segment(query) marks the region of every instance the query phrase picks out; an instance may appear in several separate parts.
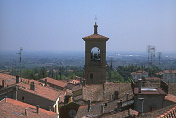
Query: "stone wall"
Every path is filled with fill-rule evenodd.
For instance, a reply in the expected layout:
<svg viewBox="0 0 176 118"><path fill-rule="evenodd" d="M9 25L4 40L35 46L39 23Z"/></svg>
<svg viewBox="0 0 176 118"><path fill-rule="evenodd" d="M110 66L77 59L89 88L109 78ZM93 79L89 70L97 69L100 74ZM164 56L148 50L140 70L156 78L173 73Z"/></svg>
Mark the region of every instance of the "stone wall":
<svg viewBox="0 0 176 118"><path fill-rule="evenodd" d="M99 84L101 85L90 85L83 87L83 100L88 101L88 100L95 101L102 101L103 99L103 85Z"/></svg>
<svg viewBox="0 0 176 118"><path fill-rule="evenodd" d="M134 109L138 111L139 111L139 106L140 108L141 104L139 104L139 102L138 98L144 98L143 106L143 110L144 114L146 112L150 112L153 110L151 109L156 110L163 108L164 106L164 95L154 95L150 94L152 95L146 94L148 95L136 95L134 98Z"/></svg>

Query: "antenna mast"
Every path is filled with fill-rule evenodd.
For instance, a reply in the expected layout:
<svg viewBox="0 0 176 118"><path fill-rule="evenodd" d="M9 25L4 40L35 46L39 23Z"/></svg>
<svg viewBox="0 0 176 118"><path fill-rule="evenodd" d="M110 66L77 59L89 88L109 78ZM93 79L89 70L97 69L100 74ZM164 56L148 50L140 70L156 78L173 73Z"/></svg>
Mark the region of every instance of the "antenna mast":
<svg viewBox="0 0 176 118"><path fill-rule="evenodd" d="M158 52L158 54L159 66L161 63L161 57L162 53L160 52Z"/></svg>
<svg viewBox="0 0 176 118"><path fill-rule="evenodd" d="M153 65L155 60L155 47L151 45L149 45L148 48L148 63L149 65Z"/></svg>
<svg viewBox="0 0 176 118"><path fill-rule="evenodd" d="M19 69L20 73L20 77L21 75L21 67L22 63L21 65L22 61L22 53L23 49L22 46L17 54L19 54L19 59L20 67Z"/></svg>

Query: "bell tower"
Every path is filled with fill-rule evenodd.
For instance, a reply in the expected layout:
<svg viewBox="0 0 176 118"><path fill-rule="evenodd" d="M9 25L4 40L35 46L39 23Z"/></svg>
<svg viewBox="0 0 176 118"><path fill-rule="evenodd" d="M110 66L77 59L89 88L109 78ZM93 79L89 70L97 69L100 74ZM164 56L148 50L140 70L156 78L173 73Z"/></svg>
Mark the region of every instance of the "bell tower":
<svg viewBox="0 0 176 118"><path fill-rule="evenodd" d="M95 21L94 30L94 34L93 34L89 36L81 38L85 41L85 74L86 84L101 84L105 82L106 80L106 41L110 38L104 37L106 36L99 35L97 30L98 26Z"/></svg>

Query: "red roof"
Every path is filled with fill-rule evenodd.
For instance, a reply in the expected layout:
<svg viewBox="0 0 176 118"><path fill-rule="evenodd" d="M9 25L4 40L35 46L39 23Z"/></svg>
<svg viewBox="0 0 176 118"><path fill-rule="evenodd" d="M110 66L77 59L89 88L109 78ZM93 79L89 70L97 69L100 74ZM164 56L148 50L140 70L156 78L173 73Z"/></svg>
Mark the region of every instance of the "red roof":
<svg viewBox="0 0 176 118"><path fill-rule="evenodd" d="M73 87L72 91L78 91L78 90L82 89L82 85L76 85L78 86Z"/></svg>
<svg viewBox="0 0 176 118"><path fill-rule="evenodd" d="M125 110L121 112L117 112L113 113L114 112L110 113L112 112L108 113L104 113L100 118L126 118L127 117L128 118L129 117L128 112L128 110ZM134 110L130 109L129 109L131 117L138 116L138 112Z"/></svg>
<svg viewBox="0 0 176 118"><path fill-rule="evenodd" d="M156 118L175 118L176 114L175 110L176 112L176 106L175 106L169 110L162 115L161 115Z"/></svg>
<svg viewBox="0 0 176 118"><path fill-rule="evenodd" d="M176 70L164 70L163 73L167 73L167 74L171 73L176 74Z"/></svg>
<svg viewBox="0 0 176 118"><path fill-rule="evenodd" d="M2 86L2 80L6 80L6 84L9 86L15 84L16 82L16 77L14 76L2 73L0 73L0 86Z"/></svg>
<svg viewBox="0 0 176 118"><path fill-rule="evenodd" d="M62 96L66 93L65 92L61 90L57 91L52 89L53 88L45 87L44 84L35 80L31 80L23 78L21 78L21 81L23 81L17 84L21 90L22 90L35 94L48 99L54 101L56 101L57 100L59 96ZM4 80L6 80L7 85L11 85L16 84L16 77L11 75L0 73L0 86L2 83L1 81ZM30 89L30 83L33 82L35 83L35 91L31 90Z"/></svg>
<svg viewBox="0 0 176 118"><path fill-rule="evenodd" d="M0 112L1 118L17 118L21 117L23 118L23 117L27 118L25 117L32 118L57 118L57 114L53 112L45 110L41 108L39 108L39 113L36 113L36 107L22 102L8 98L6 98L0 101ZM27 108L28 114L28 116L25 115L25 108Z"/></svg>
<svg viewBox="0 0 176 118"><path fill-rule="evenodd" d="M157 75L163 75L163 72L159 72L157 73L155 74Z"/></svg>
<svg viewBox="0 0 176 118"><path fill-rule="evenodd" d="M150 95L162 95L160 94L166 95L166 93L160 88L156 88L155 90L153 89L152 91L152 88L148 88L148 90L146 87L145 91L142 87L143 91L142 89L140 94L139 91L139 89L138 88L134 88L134 94L138 94L145 95L143 94Z"/></svg>
<svg viewBox="0 0 176 118"><path fill-rule="evenodd" d="M75 84L79 84L81 82L78 80L70 80L69 83Z"/></svg>
<svg viewBox="0 0 176 118"><path fill-rule="evenodd" d="M67 82L62 80L56 80L52 78L48 77L44 78L40 80L46 81L44 80L47 79L47 83L50 83L57 86L64 88L67 86Z"/></svg>
<svg viewBox="0 0 176 118"><path fill-rule="evenodd" d="M175 96L171 94L167 94L169 95L165 96L165 100L171 101L176 103L176 96Z"/></svg>
<svg viewBox="0 0 176 118"><path fill-rule="evenodd" d="M61 90L59 91L57 91L51 88L43 86L43 83L41 83L35 80L32 80L22 79L22 82L17 84L19 87L21 89L28 92L39 95L39 96L50 99L50 100L55 101L59 98L58 97L64 94L65 94L65 92ZM33 91L34 90L30 90L30 83L33 82L34 82L35 86L35 90Z"/></svg>
<svg viewBox="0 0 176 118"><path fill-rule="evenodd" d="M110 39L106 37L98 34L94 34L84 37L83 38L84 40L89 39L103 39L107 40Z"/></svg>
<svg viewBox="0 0 176 118"><path fill-rule="evenodd" d="M133 74L143 74L148 72L141 70L140 70L138 71L130 73Z"/></svg>

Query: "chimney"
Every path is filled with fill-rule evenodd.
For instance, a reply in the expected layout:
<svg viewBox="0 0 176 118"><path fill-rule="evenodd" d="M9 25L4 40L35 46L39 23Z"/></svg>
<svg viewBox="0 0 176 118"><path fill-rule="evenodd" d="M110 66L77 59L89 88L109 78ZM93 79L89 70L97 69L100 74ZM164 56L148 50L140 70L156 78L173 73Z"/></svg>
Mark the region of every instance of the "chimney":
<svg viewBox="0 0 176 118"><path fill-rule="evenodd" d="M7 87L7 85L6 80L2 80L2 86L3 88Z"/></svg>
<svg viewBox="0 0 176 118"><path fill-rule="evenodd" d="M126 97L126 101L128 101L129 92L128 94L127 92Z"/></svg>
<svg viewBox="0 0 176 118"><path fill-rule="evenodd" d="M7 96L5 96L5 102L7 102Z"/></svg>
<svg viewBox="0 0 176 118"><path fill-rule="evenodd" d="M142 115L143 111L143 106L144 98L138 98L138 109L139 115Z"/></svg>
<svg viewBox="0 0 176 118"><path fill-rule="evenodd" d="M47 79L45 79L45 86L47 86Z"/></svg>
<svg viewBox="0 0 176 118"><path fill-rule="evenodd" d="M142 83L142 79L138 79L138 92L141 93Z"/></svg>
<svg viewBox="0 0 176 118"><path fill-rule="evenodd" d="M119 99L118 98L119 92L117 91L114 92L115 96L115 100Z"/></svg>
<svg viewBox="0 0 176 118"><path fill-rule="evenodd" d="M39 105L36 105L36 112L38 115L39 111Z"/></svg>
<svg viewBox="0 0 176 118"><path fill-rule="evenodd" d="M130 109L128 109L128 116L131 116Z"/></svg>
<svg viewBox="0 0 176 118"><path fill-rule="evenodd" d="M122 99L119 100L121 101L117 103L117 111L121 111L122 109L121 110L122 106Z"/></svg>
<svg viewBox="0 0 176 118"><path fill-rule="evenodd" d="M49 111L53 111L51 109L51 106L49 106Z"/></svg>
<svg viewBox="0 0 176 118"><path fill-rule="evenodd" d="M25 110L25 116L28 116L28 111L26 107Z"/></svg>
<svg viewBox="0 0 176 118"><path fill-rule="evenodd" d="M30 90L36 91L35 90L35 86L34 82L31 82L30 85Z"/></svg>
<svg viewBox="0 0 176 118"><path fill-rule="evenodd" d="M80 77L80 81L79 85L82 85L82 77Z"/></svg>
<svg viewBox="0 0 176 118"><path fill-rule="evenodd" d="M122 99L120 99L120 110L122 110Z"/></svg>
<svg viewBox="0 0 176 118"><path fill-rule="evenodd" d="M15 86L15 100L17 100L17 97L18 93L17 95L18 87L19 86Z"/></svg>
<svg viewBox="0 0 176 118"><path fill-rule="evenodd" d="M113 101L114 99L114 95L112 93L110 96L110 100Z"/></svg>
<svg viewBox="0 0 176 118"><path fill-rule="evenodd" d="M104 114L104 104L102 104L101 107L101 114Z"/></svg>
<svg viewBox="0 0 176 118"><path fill-rule="evenodd" d="M88 113L91 109L91 100L88 100Z"/></svg>
<svg viewBox="0 0 176 118"><path fill-rule="evenodd" d="M86 84L86 82L84 78L83 81L82 85L85 86Z"/></svg>
<svg viewBox="0 0 176 118"><path fill-rule="evenodd" d="M20 78L17 74L16 76L16 83L17 83L21 82Z"/></svg>

